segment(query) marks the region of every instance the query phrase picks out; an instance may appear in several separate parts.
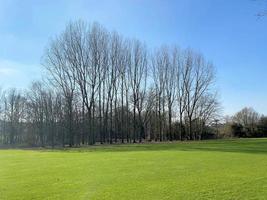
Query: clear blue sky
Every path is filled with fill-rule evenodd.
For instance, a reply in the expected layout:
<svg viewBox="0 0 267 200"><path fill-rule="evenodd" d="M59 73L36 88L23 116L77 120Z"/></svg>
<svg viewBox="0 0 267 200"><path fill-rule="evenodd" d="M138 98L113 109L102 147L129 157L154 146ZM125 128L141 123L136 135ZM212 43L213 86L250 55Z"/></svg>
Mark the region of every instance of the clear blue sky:
<svg viewBox="0 0 267 200"><path fill-rule="evenodd" d="M251 106L263 114L267 114L267 17L259 19L255 16L258 12L266 8L267 4L260 0L138 0L75 0L65 1L34 0L30 1L24 0L0 0L0 84L4 87L17 87L24 88L28 86L31 80L39 78L41 73L40 60L44 49L49 39L63 30L69 20L81 19L91 22L96 21L111 30L116 30L125 36L137 38L146 42L151 48L166 44L177 44L183 48L189 47L201 52L217 66L217 83L220 93L220 98L225 114L232 114L245 106Z"/></svg>

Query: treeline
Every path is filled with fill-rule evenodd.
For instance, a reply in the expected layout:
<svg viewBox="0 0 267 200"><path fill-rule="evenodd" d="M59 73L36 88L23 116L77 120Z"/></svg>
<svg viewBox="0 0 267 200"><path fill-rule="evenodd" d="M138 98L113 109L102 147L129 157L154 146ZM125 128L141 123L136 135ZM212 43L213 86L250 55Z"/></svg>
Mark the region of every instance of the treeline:
<svg viewBox="0 0 267 200"><path fill-rule="evenodd" d="M221 125L220 132L222 137L267 137L267 117L256 112L253 108L246 107L241 110L241 111L237 112L234 116L230 117L227 118L225 123Z"/></svg>
<svg viewBox="0 0 267 200"><path fill-rule="evenodd" d="M182 50L177 47L163 46L153 51L149 51L145 44L139 41L125 38L116 32L110 32L97 23L90 25L82 21L70 22L62 33L50 41L42 59L42 64L44 68L44 80L35 82L27 90L22 92L15 89L8 90L3 92L1 103L1 122L0 143L7 144L23 144L43 146L67 145L71 146L84 144L137 142L150 141L195 140L204 138L210 130L210 125L216 117L220 108L214 86L215 77L214 66L200 54L188 49Z"/></svg>

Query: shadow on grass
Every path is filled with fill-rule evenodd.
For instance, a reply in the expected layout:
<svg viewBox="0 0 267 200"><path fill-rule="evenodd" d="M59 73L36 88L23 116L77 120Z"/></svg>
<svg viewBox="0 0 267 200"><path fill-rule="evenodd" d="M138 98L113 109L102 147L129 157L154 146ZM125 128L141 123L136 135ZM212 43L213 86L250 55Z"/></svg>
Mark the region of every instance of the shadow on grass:
<svg viewBox="0 0 267 200"><path fill-rule="evenodd" d="M206 151L229 152L248 153L263 154L267 154L267 138L263 138L259 139L239 139L219 140L197 141L184 142L156 143L134 144L123 144L105 145L101 145L87 146L75 148L41 149L35 149L42 152L63 152L61 151L68 152L72 152L70 153L77 152L127 152L150 151Z"/></svg>

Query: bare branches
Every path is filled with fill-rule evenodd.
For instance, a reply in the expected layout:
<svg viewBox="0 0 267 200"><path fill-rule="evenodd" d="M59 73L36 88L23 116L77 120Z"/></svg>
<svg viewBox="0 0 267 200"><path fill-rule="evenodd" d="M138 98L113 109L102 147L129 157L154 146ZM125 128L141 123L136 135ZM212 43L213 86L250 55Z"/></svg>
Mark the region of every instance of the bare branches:
<svg viewBox="0 0 267 200"><path fill-rule="evenodd" d="M216 93L213 87L215 78L214 66L205 60L203 56L189 49L183 50L176 47L163 46L150 54L145 44L137 40L126 39L116 32L110 32L97 23L90 25L82 21L78 21L69 23L60 35L51 40L43 56L43 65L46 71L46 78L51 85L50 89L38 81L32 85L26 96L27 102L26 123L31 124L31 129L34 136L32 142L42 145L48 144L53 146L58 143L70 146L84 144L123 142L141 142L145 140L160 140L194 139L201 138L209 121L218 111L218 103ZM6 105L12 101L7 100Z"/></svg>

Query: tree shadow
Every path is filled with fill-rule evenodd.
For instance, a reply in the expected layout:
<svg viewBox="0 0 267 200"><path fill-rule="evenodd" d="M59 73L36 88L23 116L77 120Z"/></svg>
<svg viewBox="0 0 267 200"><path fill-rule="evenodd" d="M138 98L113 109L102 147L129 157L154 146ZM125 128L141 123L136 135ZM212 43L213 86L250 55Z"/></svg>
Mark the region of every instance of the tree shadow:
<svg viewBox="0 0 267 200"><path fill-rule="evenodd" d="M223 152L250 153L261 154L267 154L267 138L262 138L258 139L239 139L217 140L195 141L174 142L162 143L153 143L131 144L124 144L102 145L98 145L88 146L73 148L41 149L37 149L38 151L43 152L72 152L70 153L79 152L130 152L153 151L207 151L214 152L212 151Z"/></svg>

